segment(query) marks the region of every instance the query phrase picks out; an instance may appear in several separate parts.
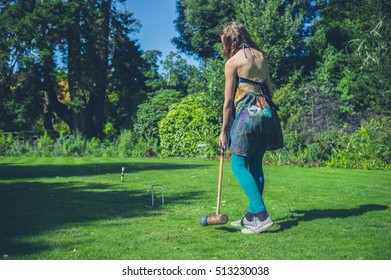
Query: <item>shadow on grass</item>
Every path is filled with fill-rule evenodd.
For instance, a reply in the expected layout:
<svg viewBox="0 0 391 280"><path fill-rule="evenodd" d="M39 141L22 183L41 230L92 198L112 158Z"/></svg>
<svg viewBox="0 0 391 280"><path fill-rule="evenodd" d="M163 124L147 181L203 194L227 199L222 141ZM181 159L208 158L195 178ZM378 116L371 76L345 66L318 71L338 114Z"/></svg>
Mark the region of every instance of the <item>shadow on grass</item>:
<svg viewBox="0 0 391 280"><path fill-rule="evenodd" d="M94 176L104 174L120 174L123 166L125 169L125 173L128 174L147 170L149 171L160 170L164 171L186 169L202 168L210 165L208 164L180 164L160 162L147 162L147 160L142 162L127 162L123 163L101 162L98 159L96 162L76 164L78 163L63 164L31 165L5 164L0 164L0 179L22 179L62 177L85 176Z"/></svg>
<svg viewBox="0 0 391 280"><path fill-rule="evenodd" d="M15 259L28 258L28 256L37 252L49 250L51 245L44 242L29 240L39 240L39 236L51 232L55 234L54 230L68 229L72 227L85 226L90 222L99 221L108 221L121 218L159 216L162 212L158 208L150 208L145 205L151 205L151 193L147 190L130 190L110 184L91 184L85 185L81 182L76 182L77 186L71 183L21 182L8 184L0 182L0 259L4 258L4 255L9 255L8 259ZM180 196L173 194L164 197L169 204L186 204L198 198L201 192L184 192ZM129 226L129 230L132 230L133 220L122 220Z"/></svg>
<svg viewBox="0 0 391 280"><path fill-rule="evenodd" d="M291 215L285 218L290 220L282 222L275 222L281 227L276 230L271 230L267 232L271 233L282 232L290 229L296 226L301 222L311 221L319 219L334 218L344 218L362 215L362 214L373 211L382 211L390 208L384 205L371 204L363 205L356 208L350 209L325 209L301 210L293 211Z"/></svg>
<svg viewBox="0 0 391 280"><path fill-rule="evenodd" d="M224 226L222 227L218 227L215 229L228 232L232 233L237 232L242 230L237 228L232 228Z"/></svg>

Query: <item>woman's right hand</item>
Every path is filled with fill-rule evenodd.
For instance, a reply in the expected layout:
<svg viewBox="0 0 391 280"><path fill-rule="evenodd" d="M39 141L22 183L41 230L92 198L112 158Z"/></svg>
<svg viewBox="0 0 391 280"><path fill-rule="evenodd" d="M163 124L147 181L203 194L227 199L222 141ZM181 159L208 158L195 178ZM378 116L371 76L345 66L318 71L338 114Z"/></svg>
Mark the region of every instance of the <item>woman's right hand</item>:
<svg viewBox="0 0 391 280"><path fill-rule="evenodd" d="M228 140L227 133L223 131L224 132L221 132L219 139L219 144L221 149L226 150L227 146L226 148Z"/></svg>

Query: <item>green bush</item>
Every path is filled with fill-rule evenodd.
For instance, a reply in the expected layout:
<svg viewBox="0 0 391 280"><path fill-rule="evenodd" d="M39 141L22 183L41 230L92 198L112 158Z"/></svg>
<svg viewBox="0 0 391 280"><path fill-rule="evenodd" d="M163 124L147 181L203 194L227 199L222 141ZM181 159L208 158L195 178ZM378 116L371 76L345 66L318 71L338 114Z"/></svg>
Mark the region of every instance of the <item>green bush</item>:
<svg viewBox="0 0 391 280"><path fill-rule="evenodd" d="M311 132L309 131L301 133L296 132L284 134L284 148L279 150L265 153L265 161L272 164L283 165L291 165L291 164L303 166L325 166L330 158L331 154L335 149L339 149L346 146L348 135L346 132L338 130L328 130L320 132Z"/></svg>
<svg viewBox="0 0 391 280"><path fill-rule="evenodd" d="M135 144L137 140L134 133L130 130L122 130L118 140L118 147L117 145L118 152L118 156L121 157L130 157L134 148Z"/></svg>
<svg viewBox="0 0 391 280"><path fill-rule="evenodd" d="M29 156L33 156L36 154L35 150L36 150L33 142L31 141L26 140L22 141L18 141L18 139L15 139L12 143L8 155L13 156L24 156L22 155Z"/></svg>
<svg viewBox="0 0 391 280"><path fill-rule="evenodd" d="M36 146L35 149L32 150L34 156L44 157L48 157L52 155L53 153L53 146L55 142L53 139L52 140L46 131L45 131L44 135L39 137L36 142Z"/></svg>
<svg viewBox="0 0 391 280"><path fill-rule="evenodd" d="M350 135L347 145L345 147L334 150L327 165L333 167L348 168L379 169L390 169L391 159L391 131L390 124L391 118L389 117L382 116L378 117L374 117L368 120L363 121L360 128Z"/></svg>
<svg viewBox="0 0 391 280"><path fill-rule="evenodd" d="M218 153L218 135L220 127L219 112L220 108L217 108L207 101L207 95L204 93L196 93L183 98L181 101L170 106L170 109L167 115L159 124L159 132L161 143L161 154L164 156L179 156L190 157L194 156L213 157Z"/></svg>
<svg viewBox="0 0 391 280"><path fill-rule="evenodd" d="M303 166L309 165L314 166L321 166L322 164L322 153L323 155L320 145L317 143L313 143L306 145L306 146L302 152L298 154L298 160L300 165L305 165Z"/></svg>
<svg viewBox="0 0 391 280"><path fill-rule="evenodd" d="M83 156L86 154L86 142L87 142L85 137L79 133L59 137L54 145L54 155L59 156L74 156L78 157Z"/></svg>
<svg viewBox="0 0 391 280"><path fill-rule="evenodd" d="M321 149L322 153L321 157L322 161L327 161L331 158L330 157L334 150L341 149L347 145L349 137L349 134L342 130L332 129L324 131L323 131L314 135L314 141L319 144L319 145Z"/></svg>
<svg viewBox="0 0 391 280"><path fill-rule="evenodd" d="M152 138L147 141L140 137L137 140L131 154L132 157L153 157L158 155L159 151L158 139L156 138Z"/></svg>
<svg viewBox="0 0 391 280"><path fill-rule="evenodd" d="M14 140L13 137L12 133L9 133L7 137L4 133L5 132L0 131L0 156L4 156L9 155L11 146L12 146Z"/></svg>
<svg viewBox="0 0 391 280"><path fill-rule="evenodd" d="M103 155L106 148L106 143L105 141L101 141L97 138L93 137L95 138L89 139L90 140L86 141L85 154L89 156L97 157L101 157Z"/></svg>
<svg viewBox="0 0 391 280"><path fill-rule="evenodd" d="M114 137L115 137L117 133L116 129L115 129L113 124L110 122L106 122L104 126L103 131L104 134L107 139L114 139Z"/></svg>
<svg viewBox="0 0 391 280"><path fill-rule="evenodd" d="M170 89L164 89L154 93L148 100L139 106L136 116L136 120L133 127L135 133L140 137L142 137L147 140L153 139L159 137L158 127L158 123L167 115L170 105L180 100L180 92Z"/></svg>

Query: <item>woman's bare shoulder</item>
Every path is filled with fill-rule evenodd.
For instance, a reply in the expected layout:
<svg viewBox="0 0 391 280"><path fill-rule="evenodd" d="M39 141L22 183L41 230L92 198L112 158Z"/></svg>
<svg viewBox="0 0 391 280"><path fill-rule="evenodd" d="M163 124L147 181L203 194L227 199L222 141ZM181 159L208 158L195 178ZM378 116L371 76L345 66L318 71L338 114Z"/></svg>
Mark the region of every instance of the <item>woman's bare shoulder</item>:
<svg viewBox="0 0 391 280"><path fill-rule="evenodd" d="M235 70L237 69L239 64L238 63L238 59L234 56L232 57L225 62L225 68L226 72L228 70Z"/></svg>

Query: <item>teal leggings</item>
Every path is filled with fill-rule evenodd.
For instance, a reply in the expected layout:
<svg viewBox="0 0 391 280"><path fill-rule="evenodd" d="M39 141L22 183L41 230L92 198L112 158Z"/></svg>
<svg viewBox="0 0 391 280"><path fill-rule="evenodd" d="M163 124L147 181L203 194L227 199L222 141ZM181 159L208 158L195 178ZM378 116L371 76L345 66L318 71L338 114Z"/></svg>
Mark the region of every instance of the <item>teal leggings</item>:
<svg viewBox="0 0 391 280"><path fill-rule="evenodd" d="M232 170L238 181L241 187L244 191L249 200L248 212L255 214L266 210L262 197L263 192L264 188L264 177L262 165L262 161L266 150L266 148L262 147L256 151L253 155L249 156L240 156L232 153Z"/></svg>

